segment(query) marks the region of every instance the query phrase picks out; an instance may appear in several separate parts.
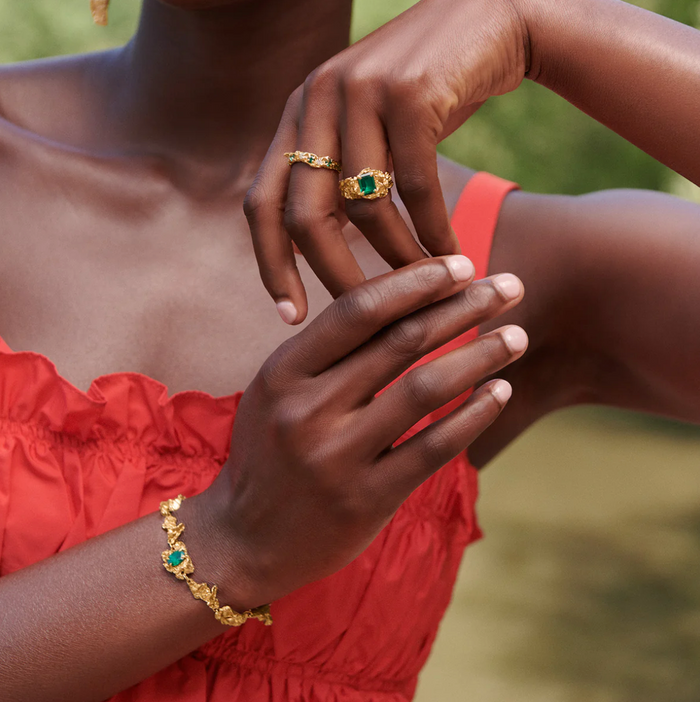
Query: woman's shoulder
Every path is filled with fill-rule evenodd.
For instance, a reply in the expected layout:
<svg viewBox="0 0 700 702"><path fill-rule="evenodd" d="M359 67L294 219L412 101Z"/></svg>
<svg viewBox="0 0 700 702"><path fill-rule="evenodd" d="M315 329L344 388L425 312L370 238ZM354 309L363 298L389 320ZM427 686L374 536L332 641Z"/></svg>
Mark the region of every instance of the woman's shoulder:
<svg viewBox="0 0 700 702"><path fill-rule="evenodd" d="M70 141L69 135L80 131L89 114L89 106L97 91L91 82L96 74L95 66L109 59L111 52L99 53L33 60L0 66L0 146L10 147L14 144L30 140L55 142Z"/></svg>

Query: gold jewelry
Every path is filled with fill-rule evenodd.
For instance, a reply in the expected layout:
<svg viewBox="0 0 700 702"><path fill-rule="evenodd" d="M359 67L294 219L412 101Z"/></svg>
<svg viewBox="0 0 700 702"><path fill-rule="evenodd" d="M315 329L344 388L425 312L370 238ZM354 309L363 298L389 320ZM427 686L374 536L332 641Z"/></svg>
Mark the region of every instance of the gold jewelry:
<svg viewBox="0 0 700 702"><path fill-rule="evenodd" d="M217 586L210 587L205 583L197 583L188 576L194 572L194 567L185 545L179 539L185 529L185 525L177 522L177 518L170 513L179 509L182 503L186 498L179 494L177 498L164 501L160 503L160 513L164 518L162 527L167 533L169 550L162 552L163 565L167 571L175 575L177 579L185 581L195 599L202 600L214 613L216 619L224 625L237 627L242 625L249 619L253 618L259 620L268 626L272 624L272 619L270 613L270 605L264 605L241 613L234 611L230 606L221 606L217 597Z"/></svg>
<svg viewBox="0 0 700 702"><path fill-rule="evenodd" d="M343 197L350 200L359 199L366 199L371 200L386 197L393 186L393 180L391 174L387 172L368 168L365 168L356 176L345 178L340 181L339 187Z"/></svg>
<svg viewBox="0 0 700 702"><path fill-rule="evenodd" d="M296 163L303 163L315 168L324 168L340 172L342 168L340 162L336 161L329 156L321 157L315 154L308 152L296 151L283 154L287 158L290 166Z"/></svg>
<svg viewBox="0 0 700 702"><path fill-rule="evenodd" d="M94 23L101 26L106 26L108 23L108 8L110 0L90 0L90 7Z"/></svg>

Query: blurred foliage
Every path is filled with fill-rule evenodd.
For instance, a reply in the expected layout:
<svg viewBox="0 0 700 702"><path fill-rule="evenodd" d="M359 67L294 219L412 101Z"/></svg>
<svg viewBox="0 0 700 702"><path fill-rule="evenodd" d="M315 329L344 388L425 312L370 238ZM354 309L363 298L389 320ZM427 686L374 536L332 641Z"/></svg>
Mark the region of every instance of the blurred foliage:
<svg viewBox="0 0 700 702"><path fill-rule="evenodd" d="M136 25L141 0L114 0L110 9L110 25L105 28L93 26L88 0L0 0L0 59L2 63L46 57L60 54L81 53L109 48L127 42Z"/></svg>
<svg viewBox="0 0 700 702"><path fill-rule="evenodd" d="M480 170L487 170L518 182L526 189L542 192L578 193L613 187L631 187L668 190L696 200L699 190L547 90L526 81L515 93L491 100L466 124L441 145L440 150L453 159ZM140 0L112 0L110 27L99 28L92 25L88 0L0 0L0 62L5 62L103 49L126 42L137 22ZM352 37L357 38L373 30L413 4L410 0L395 0L379 3L374 0L356 0ZM685 23L697 25L700 20L700 0L637 0L639 4Z"/></svg>

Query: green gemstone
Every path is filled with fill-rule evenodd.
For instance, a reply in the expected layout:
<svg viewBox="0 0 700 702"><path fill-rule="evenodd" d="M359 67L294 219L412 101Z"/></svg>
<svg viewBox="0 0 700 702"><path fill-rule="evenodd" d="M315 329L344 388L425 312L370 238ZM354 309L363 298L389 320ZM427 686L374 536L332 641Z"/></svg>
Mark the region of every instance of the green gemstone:
<svg viewBox="0 0 700 702"><path fill-rule="evenodd" d="M313 163L315 160L316 159L312 156L311 155L308 159L308 163Z"/></svg>
<svg viewBox="0 0 700 702"><path fill-rule="evenodd" d="M293 155L291 155L287 158L289 158L289 162L292 163L295 161L295 156Z"/></svg>
<svg viewBox="0 0 700 702"><path fill-rule="evenodd" d="M175 567L181 564L185 558L185 553L180 550L171 553L168 557L168 564Z"/></svg>
<svg viewBox="0 0 700 702"><path fill-rule="evenodd" d="M370 195L376 192L377 188L375 179L373 175L369 174L364 174L366 175L359 176L357 181L360 191L362 195Z"/></svg>

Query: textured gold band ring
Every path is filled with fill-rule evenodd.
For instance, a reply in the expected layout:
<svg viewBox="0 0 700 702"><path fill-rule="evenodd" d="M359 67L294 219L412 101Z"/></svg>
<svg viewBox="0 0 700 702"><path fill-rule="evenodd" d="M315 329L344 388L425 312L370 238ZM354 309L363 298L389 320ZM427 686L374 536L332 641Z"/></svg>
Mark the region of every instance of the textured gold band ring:
<svg viewBox="0 0 700 702"><path fill-rule="evenodd" d="M364 168L358 175L343 179L339 182L339 187L343 197L350 200L361 199L366 199L371 200L386 197L393 186L393 180L391 174L387 172L368 168Z"/></svg>
<svg viewBox="0 0 700 702"><path fill-rule="evenodd" d="M298 151L283 154L287 158L290 166L296 163L303 163L315 168L323 168L339 172L341 171L341 164L333 159L329 156L320 157L314 153Z"/></svg>

